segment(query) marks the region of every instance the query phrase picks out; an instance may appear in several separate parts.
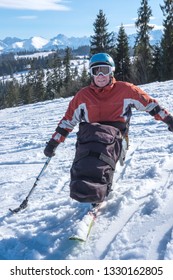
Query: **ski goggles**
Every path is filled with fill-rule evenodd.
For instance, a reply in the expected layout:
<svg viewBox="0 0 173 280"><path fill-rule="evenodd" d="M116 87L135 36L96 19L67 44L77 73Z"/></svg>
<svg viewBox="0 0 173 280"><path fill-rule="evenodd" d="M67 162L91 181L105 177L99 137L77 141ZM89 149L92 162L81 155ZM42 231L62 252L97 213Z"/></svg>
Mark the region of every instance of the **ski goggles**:
<svg viewBox="0 0 173 280"><path fill-rule="evenodd" d="M96 65L98 66L94 66L90 68L90 74L93 76L99 76L100 74L106 76L110 75L113 71L111 66L107 65Z"/></svg>

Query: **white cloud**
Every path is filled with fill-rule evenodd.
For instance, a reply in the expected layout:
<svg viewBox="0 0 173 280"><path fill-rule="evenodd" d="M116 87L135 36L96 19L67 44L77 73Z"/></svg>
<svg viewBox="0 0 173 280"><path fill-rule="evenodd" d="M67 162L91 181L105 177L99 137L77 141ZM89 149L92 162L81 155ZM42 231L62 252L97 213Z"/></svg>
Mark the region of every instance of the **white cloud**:
<svg viewBox="0 0 173 280"><path fill-rule="evenodd" d="M125 27L125 32L129 35L135 33L136 31L135 24L134 23L131 23L127 24L123 24L124 29ZM116 26L117 33L119 31L120 25Z"/></svg>
<svg viewBox="0 0 173 280"><path fill-rule="evenodd" d="M37 18L37 16L20 16L16 18L19 18L17 19L28 20L32 20Z"/></svg>
<svg viewBox="0 0 173 280"><path fill-rule="evenodd" d="M66 5L64 4L68 2L67 1L61 0L24 0L0 0L0 8L14 9L33 10L47 10L66 11L71 9Z"/></svg>
<svg viewBox="0 0 173 280"><path fill-rule="evenodd" d="M150 26L153 26L153 30L163 30L163 25L150 24L152 25Z"/></svg>
<svg viewBox="0 0 173 280"><path fill-rule="evenodd" d="M128 24L123 24L124 27L126 32L128 35L132 34L136 32L136 27L134 23L130 23ZM154 24L148 24L153 27L153 30L163 30L163 26L162 25L158 25L153 23ZM117 31L119 30L120 26L116 26Z"/></svg>
<svg viewBox="0 0 173 280"><path fill-rule="evenodd" d="M130 28L135 28L135 24L131 23L132 24L126 24L122 25L126 28L132 29Z"/></svg>

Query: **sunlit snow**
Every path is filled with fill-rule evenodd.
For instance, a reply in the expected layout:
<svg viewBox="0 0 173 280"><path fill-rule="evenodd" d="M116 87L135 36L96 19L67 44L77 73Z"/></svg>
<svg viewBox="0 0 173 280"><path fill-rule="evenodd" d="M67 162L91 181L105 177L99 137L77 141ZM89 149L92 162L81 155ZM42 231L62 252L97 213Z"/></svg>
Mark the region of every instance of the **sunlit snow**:
<svg viewBox="0 0 173 280"><path fill-rule="evenodd" d="M43 151L45 144L50 138L56 127L57 123L63 116L71 98L61 99L49 101L13 108L5 109L0 111L0 176L1 180L0 205L0 259L17 260L55 259L68 260L140 260L173 260L173 135L164 123L157 121L147 113L139 112L134 109L130 130L130 147L123 168L118 164L114 178L113 191L110 195L106 206L101 209L97 220L86 243L78 243L68 239L71 235L75 226L80 220L88 208L89 204L81 204L69 198L69 191L70 169L75 151L77 126L64 143L57 148L56 156L52 158L46 170L29 199L28 207L14 216L10 213L9 208L13 209L19 206L28 194L46 160ZM141 87L158 100L160 104L173 113L173 81L151 83Z"/></svg>

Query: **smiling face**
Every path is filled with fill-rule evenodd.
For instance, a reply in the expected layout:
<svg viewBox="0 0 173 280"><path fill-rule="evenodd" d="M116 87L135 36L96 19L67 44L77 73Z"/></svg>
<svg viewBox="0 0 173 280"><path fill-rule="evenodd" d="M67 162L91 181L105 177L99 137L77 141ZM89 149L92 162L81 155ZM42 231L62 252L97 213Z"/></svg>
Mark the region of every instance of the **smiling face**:
<svg viewBox="0 0 173 280"><path fill-rule="evenodd" d="M96 65L98 66L94 66L90 68L90 74L92 75L94 82L96 85L96 86L100 87L104 87L108 84L109 84L112 74L112 70L111 66L107 65Z"/></svg>
<svg viewBox="0 0 173 280"><path fill-rule="evenodd" d="M93 76L94 82L96 85L96 86L100 87L104 87L109 84L110 80L110 75L105 76L102 74L97 75L99 76Z"/></svg>

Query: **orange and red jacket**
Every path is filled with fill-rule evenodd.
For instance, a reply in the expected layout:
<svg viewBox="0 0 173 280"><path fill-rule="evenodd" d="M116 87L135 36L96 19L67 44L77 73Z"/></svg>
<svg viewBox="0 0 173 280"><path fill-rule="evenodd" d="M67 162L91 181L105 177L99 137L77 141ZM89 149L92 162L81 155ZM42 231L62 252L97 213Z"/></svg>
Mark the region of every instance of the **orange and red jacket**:
<svg viewBox="0 0 173 280"><path fill-rule="evenodd" d="M135 108L141 111L145 111L152 115L156 120L164 121L169 114L164 108L161 108L157 101L151 97L141 89L134 85L126 82L116 81L113 77L112 83L103 88L96 87L93 83L86 87L81 89L74 97L70 102L67 110L64 116L59 123L55 133L51 137L59 143L64 141L69 132L71 132L77 123L83 121L91 123L95 122L102 123L107 122L111 122L121 124L125 126L129 120L131 116L131 108Z"/></svg>

